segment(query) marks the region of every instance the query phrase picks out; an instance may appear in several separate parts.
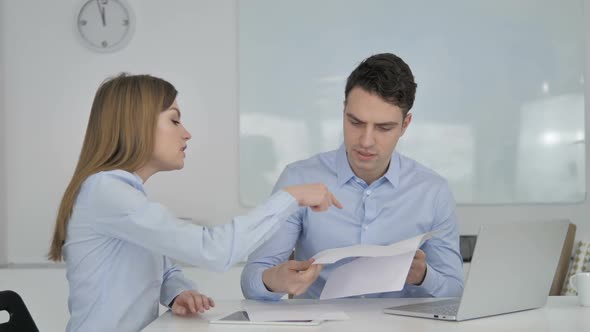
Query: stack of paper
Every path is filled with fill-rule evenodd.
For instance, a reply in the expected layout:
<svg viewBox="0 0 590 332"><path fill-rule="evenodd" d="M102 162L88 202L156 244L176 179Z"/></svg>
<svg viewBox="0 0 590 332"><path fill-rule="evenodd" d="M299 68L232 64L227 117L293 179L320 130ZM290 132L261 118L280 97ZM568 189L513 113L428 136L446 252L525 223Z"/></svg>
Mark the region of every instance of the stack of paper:
<svg viewBox="0 0 590 332"><path fill-rule="evenodd" d="M315 260L314 264L330 264L349 257L360 257L333 270L328 278L319 299L328 299L374 293L398 291L403 289L415 252L424 242L432 237L435 232L430 232L386 246L372 245L359 245L325 250L313 256Z"/></svg>
<svg viewBox="0 0 590 332"><path fill-rule="evenodd" d="M284 321L307 320L318 320L322 321L335 320L348 320L349 316L342 311L337 310L334 306L328 304L308 303L297 303L285 301L279 302L252 302L244 305L244 309L248 314L251 321L257 321L261 322L268 321Z"/></svg>

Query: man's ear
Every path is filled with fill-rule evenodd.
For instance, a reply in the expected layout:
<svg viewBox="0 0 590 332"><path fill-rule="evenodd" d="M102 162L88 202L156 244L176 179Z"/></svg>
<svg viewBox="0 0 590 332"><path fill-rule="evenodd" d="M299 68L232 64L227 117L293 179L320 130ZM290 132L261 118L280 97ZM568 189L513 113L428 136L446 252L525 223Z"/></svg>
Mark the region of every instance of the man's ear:
<svg viewBox="0 0 590 332"><path fill-rule="evenodd" d="M410 124L412 119L412 115L411 113L407 113L402 124L402 135L403 135Z"/></svg>

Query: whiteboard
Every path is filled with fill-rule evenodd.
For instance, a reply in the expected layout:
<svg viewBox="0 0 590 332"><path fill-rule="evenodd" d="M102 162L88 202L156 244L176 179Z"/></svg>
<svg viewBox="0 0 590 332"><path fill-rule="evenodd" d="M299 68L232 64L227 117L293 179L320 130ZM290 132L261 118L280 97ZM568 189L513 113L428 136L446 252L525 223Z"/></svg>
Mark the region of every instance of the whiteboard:
<svg viewBox="0 0 590 332"><path fill-rule="evenodd" d="M374 53L391 52L402 57L411 66L418 85L412 123L399 143L397 150L435 170L447 179L459 204L579 203L585 199L584 56L584 21L582 0L473 1L469 0L429 1L370 0L340 1L334 0L312 1L243 0L238 2L238 43L240 138L240 201L246 206L253 206L267 197L280 173L288 163L309 157L320 152L335 149L342 143L342 106L346 78L362 59Z"/></svg>

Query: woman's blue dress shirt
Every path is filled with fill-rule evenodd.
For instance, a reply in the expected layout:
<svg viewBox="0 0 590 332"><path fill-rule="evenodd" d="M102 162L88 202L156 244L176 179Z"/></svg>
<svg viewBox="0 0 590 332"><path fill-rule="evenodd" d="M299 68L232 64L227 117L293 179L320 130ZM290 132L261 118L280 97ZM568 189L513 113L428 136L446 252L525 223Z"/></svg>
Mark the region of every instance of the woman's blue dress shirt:
<svg viewBox="0 0 590 332"><path fill-rule="evenodd" d="M219 271L225 270L244 258L273 234L287 217L297 209L298 204L290 194L281 191L272 196L268 201L245 216L235 217L231 223L215 227L206 227L192 224L176 218L163 206L148 200L141 178L135 174L120 170L97 173L89 177L83 184L76 200L67 230L67 236L63 249L70 291L68 305L71 316L66 331L139 331L158 316L159 302L167 307L177 295L185 290L196 289L195 285L183 277L182 272L168 257L193 265Z"/></svg>

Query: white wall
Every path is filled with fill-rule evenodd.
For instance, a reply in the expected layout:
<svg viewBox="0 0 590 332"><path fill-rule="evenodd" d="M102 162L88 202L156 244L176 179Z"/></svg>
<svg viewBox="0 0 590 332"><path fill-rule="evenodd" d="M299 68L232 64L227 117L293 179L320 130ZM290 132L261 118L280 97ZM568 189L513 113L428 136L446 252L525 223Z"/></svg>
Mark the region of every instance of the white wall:
<svg viewBox="0 0 590 332"><path fill-rule="evenodd" d="M56 2L32 1L0 1L0 58L0 97L1 141L0 152L0 264L6 257L8 262L25 263L45 262L44 255L48 247L58 203L76 162L94 91L103 78L121 71L160 75L175 83L180 92L179 98L184 121L193 134L184 171L157 175L147 183L153 197L171 208L177 215L191 217L207 224L226 222L234 215L245 212L238 199L237 24L237 0L168 1L165 6L157 0L130 1L137 17L136 33L129 46L114 54L96 54L80 45L74 33L73 15L81 0ZM479 223L547 218L569 218L578 225L578 238L590 239L590 201L578 204L494 206L458 206L461 233L475 233ZM590 165L590 146L586 144L586 165ZM586 77L590 66L590 56L586 57ZM590 32L590 20L586 20L586 31ZM586 34L586 48L590 43L590 34ZM586 128L590 128L590 117L586 117ZM586 83L586 98L590 94ZM586 5L586 17L590 11Z"/></svg>
<svg viewBox="0 0 590 332"><path fill-rule="evenodd" d="M45 262L44 255L48 247L58 203L76 163L93 95L99 83L106 77L121 71L159 75L173 82L180 92L179 99L185 124L193 134L184 171L156 175L147 183L153 198L168 206L179 216L191 217L206 224L224 223L234 215L245 212L238 200L238 182L237 23L237 0L175 0L164 3L154 0L129 0L137 18L135 36L127 48L112 54L96 54L81 46L74 33L74 12L81 0L55 2L35 1L2 1L0 21L3 28L0 43L5 84L0 91L3 96L0 112L4 145L0 147L0 185L5 178L6 184L0 187L0 207L6 216L5 222L0 214L0 249L0 261L4 252L8 262L25 263ZM479 223L547 218L569 218L578 225L578 238L590 239L590 202L586 201L580 204L559 205L479 206L458 206L461 233L476 233ZM586 144L586 165L590 165L590 147ZM586 60L587 78L590 65L590 55ZM586 19L586 31L590 31L590 21ZM590 94L586 83L586 98ZM1 249L4 241L7 250Z"/></svg>
<svg viewBox="0 0 590 332"><path fill-rule="evenodd" d="M583 2L579 0L504 0L486 1L456 0L437 2L410 1L356 0L299 0L295 1L252 0L239 2L239 42L240 176L242 201L252 204L265 200L282 170L290 162L338 147L342 141L342 93L348 73L368 54L392 50L408 62L418 82L417 98L412 110L414 121L397 146L398 151L434 169L447 179L457 201L466 204L565 203L585 200L584 85L580 80L585 68L585 55Z"/></svg>
<svg viewBox="0 0 590 332"><path fill-rule="evenodd" d="M0 0L0 264L6 263L7 235L6 200L6 179L5 156L6 134L5 107L5 100L4 93L5 89L4 50L4 42L5 38L4 33L5 30L3 17L4 9L4 2Z"/></svg>
<svg viewBox="0 0 590 332"><path fill-rule="evenodd" d="M460 230L462 234L476 234L478 225L483 222L522 221L555 218L567 218L577 225L576 239L590 240L590 202L586 193L586 200L578 204L512 205L479 206L475 205L465 206L459 206L457 210L460 224ZM590 1L584 0L585 32L586 57L585 66L585 138L590 137L590 85L587 80L590 76L590 19ZM590 166L590 145L587 140L585 145L586 151L586 174ZM590 190L590 178L586 175L586 191ZM501 135L501 128L498 128L498 135Z"/></svg>
<svg viewBox="0 0 590 332"><path fill-rule="evenodd" d="M180 216L188 216L210 224L228 221L231 216L244 212L238 203L237 178L238 152L236 9L236 2L231 0L171 1L163 2L154 0L130 1L137 20L134 38L127 48L112 54L97 54L86 49L78 42L73 29L74 12L81 0L57 1L5 1L1 19L6 28L4 41L6 80L4 107L6 120L6 160L7 226L7 261L21 263L44 262L58 204L76 163L94 93L100 82L108 76L123 71L159 75L173 82L179 91L179 101L185 124L192 134L184 171L157 175L147 183L153 198L162 202Z"/></svg>
<svg viewBox="0 0 590 332"><path fill-rule="evenodd" d="M237 51L236 2L231 0L215 1L169 1L165 7L156 0L130 1L138 19L134 38L128 48L113 54L96 54L81 47L74 34L72 17L79 0L61 2L15 1L2 2L2 63L5 73L1 76L7 83L1 90L4 143L0 148L0 181L7 181L0 193L0 208L6 213L0 245L5 241L8 262L43 262L59 200L76 162L93 94L98 84L106 77L120 71L161 75L177 85L184 120L194 137L190 145L184 171L155 176L148 184L154 198L163 202L180 216L188 216L209 224L225 222L233 215L244 212L238 201L238 168ZM578 238L590 238L590 203L567 205L458 206L461 233L475 233L479 223L544 218L569 218L578 225ZM590 156L590 148L587 144L586 161ZM586 31L590 31L588 19Z"/></svg>

